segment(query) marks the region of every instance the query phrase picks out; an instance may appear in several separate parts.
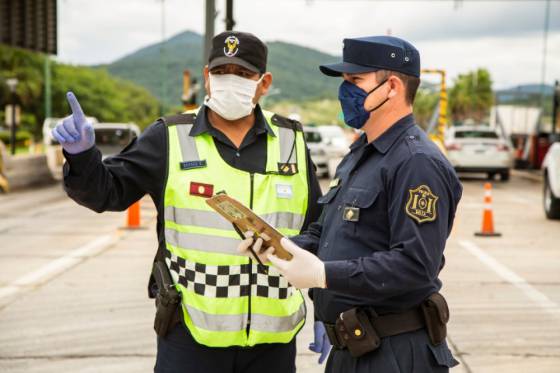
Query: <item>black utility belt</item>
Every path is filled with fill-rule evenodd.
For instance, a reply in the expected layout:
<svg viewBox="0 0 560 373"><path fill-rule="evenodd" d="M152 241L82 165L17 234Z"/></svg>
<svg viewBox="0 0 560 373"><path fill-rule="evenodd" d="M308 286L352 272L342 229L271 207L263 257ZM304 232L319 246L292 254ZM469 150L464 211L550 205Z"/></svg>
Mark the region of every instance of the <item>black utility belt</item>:
<svg viewBox="0 0 560 373"><path fill-rule="evenodd" d="M348 349L352 357L359 357L378 348L381 343L381 338L419 330L423 328L427 329L432 344L437 345L443 342L446 337L446 325L449 319L449 312L447 304L442 295L435 292L418 307L401 313L378 315L370 308L354 308L340 314L335 324L325 323L326 332L333 347L339 349Z"/></svg>

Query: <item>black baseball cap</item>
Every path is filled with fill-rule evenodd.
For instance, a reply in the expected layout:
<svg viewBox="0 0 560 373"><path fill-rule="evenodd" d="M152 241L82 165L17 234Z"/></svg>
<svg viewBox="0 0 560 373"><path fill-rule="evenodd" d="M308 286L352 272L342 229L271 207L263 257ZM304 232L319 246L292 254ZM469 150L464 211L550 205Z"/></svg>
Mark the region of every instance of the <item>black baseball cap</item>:
<svg viewBox="0 0 560 373"><path fill-rule="evenodd" d="M226 31L215 36L212 40L212 47L209 58L208 65L209 69L226 64L236 64L255 72L263 74L266 72L266 67L268 50L265 44L254 35L250 33L231 31Z"/></svg>
<svg viewBox="0 0 560 373"><path fill-rule="evenodd" d="M370 72L381 70L387 70L400 72L407 75L411 75L416 77L420 77L420 55L417 49L410 43L402 39L391 36L372 36L370 37L352 38L344 39L343 56L343 61L339 63L324 65L320 65L320 70L325 74L329 76L340 76L344 73L352 74Z"/></svg>

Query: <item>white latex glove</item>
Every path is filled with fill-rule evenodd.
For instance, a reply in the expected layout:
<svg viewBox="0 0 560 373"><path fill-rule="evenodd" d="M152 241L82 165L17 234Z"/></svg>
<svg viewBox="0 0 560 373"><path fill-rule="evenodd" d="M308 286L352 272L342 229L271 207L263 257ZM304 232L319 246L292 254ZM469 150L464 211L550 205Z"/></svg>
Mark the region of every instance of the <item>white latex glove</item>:
<svg viewBox="0 0 560 373"><path fill-rule="evenodd" d="M285 250L292 254L292 259L288 261L279 258L272 254L267 255L269 260L288 281L292 285L299 289L312 288L325 288L326 284L324 263L316 256L309 252L299 247L293 242L286 238L282 238L281 243Z"/></svg>
<svg viewBox="0 0 560 373"><path fill-rule="evenodd" d="M261 234L255 241L254 236L254 232L248 231L243 234L247 238L238 245L238 251L243 254L252 258L255 259L254 256L249 249L252 245L253 250L257 255L261 262L264 263L268 262L268 258L267 255L274 253L274 248L270 247L261 253L260 252L263 243L263 239L267 241L271 239L265 234Z"/></svg>

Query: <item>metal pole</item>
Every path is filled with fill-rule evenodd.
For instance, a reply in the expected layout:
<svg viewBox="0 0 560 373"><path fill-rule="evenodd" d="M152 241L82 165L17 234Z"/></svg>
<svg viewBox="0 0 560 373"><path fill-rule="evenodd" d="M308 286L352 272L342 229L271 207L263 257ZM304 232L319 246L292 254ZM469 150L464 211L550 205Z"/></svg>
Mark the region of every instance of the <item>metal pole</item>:
<svg viewBox="0 0 560 373"><path fill-rule="evenodd" d="M160 55L160 63L161 67L160 71L161 89L161 95L160 114L164 116L164 106L167 101L166 97L167 95L167 80L166 82L167 74L166 58L165 47L165 0L161 0L161 32Z"/></svg>
<svg viewBox="0 0 560 373"><path fill-rule="evenodd" d="M46 53L44 64L44 90L45 100L44 104L45 106L45 118L48 118L52 116L51 95L51 75L50 56Z"/></svg>
<svg viewBox="0 0 560 373"><path fill-rule="evenodd" d="M214 36L214 27L216 12L215 4L215 0L206 0L205 23L205 32L203 56L203 65L206 65L210 54L211 45L212 39Z"/></svg>
<svg viewBox="0 0 560 373"><path fill-rule="evenodd" d="M558 111L560 103L560 84L558 80L556 80L555 83L554 91L553 95L552 122L552 128L551 133L553 136L554 139L557 131L557 129Z"/></svg>
<svg viewBox="0 0 560 373"><path fill-rule="evenodd" d="M235 27L235 22L233 16L233 0L226 0L226 17L225 21L226 25L226 30L229 31L233 30L234 25Z"/></svg>
<svg viewBox="0 0 560 373"><path fill-rule="evenodd" d="M11 154L15 156L16 150L16 95L15 88L12 92L12 110L11 115L12 113L11 132Z"/></svg>
<svg viewBox="0 0 560 373"><path fill-rule="evenodd" d="M546 75L546 68L547 50L548 32L549 28L550 10L550 0L547 0L545 8L545 18L543 38L543 53L542 57L541 78L541 86L540 103L541 109L543 109L544 99L544 90Z"/></svg>

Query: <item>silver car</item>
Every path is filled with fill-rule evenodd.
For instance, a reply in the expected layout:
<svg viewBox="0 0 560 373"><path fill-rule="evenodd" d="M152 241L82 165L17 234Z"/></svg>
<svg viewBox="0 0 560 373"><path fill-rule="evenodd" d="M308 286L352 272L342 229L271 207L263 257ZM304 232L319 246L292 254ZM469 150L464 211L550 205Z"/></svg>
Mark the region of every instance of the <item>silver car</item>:
<svg viewBox="0 0 560 373"><path fill-rule="evenodd" d="M495 175L499 174L502 181L508 181L510 176L510 171L513 165L513 153L509 141L498 133L495 129L483 125L479 126L469 126L451 127L446 132L445 146L448 158L458 173L460 172L486 173L490 179L494 179Z"/></svg>

